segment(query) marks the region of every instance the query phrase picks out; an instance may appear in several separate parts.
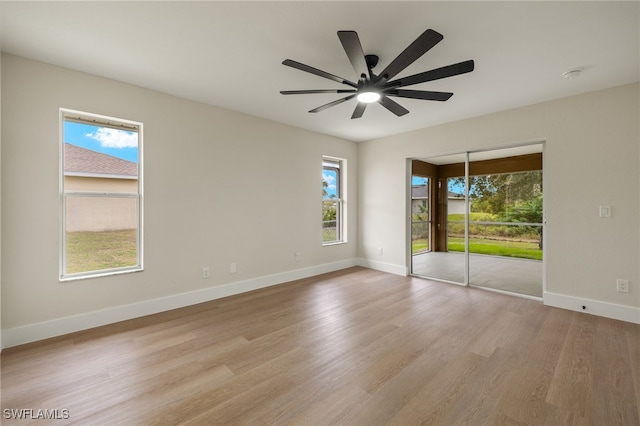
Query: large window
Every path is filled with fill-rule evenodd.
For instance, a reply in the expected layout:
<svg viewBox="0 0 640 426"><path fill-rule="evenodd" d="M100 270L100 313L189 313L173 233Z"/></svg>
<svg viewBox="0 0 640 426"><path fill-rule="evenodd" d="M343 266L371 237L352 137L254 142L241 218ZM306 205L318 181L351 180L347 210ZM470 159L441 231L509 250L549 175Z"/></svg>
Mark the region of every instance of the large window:
<svg viewBox="0 0 640 426"><path fill-rule="evenodd" d="M61 232L60 279L67 280L142 270L142 123L68 110L61 110L60 169Z"/></svg>
<svg viewBox="0 0 640 426"><path fill-rule="evenodd" d="M323 245L345 242L345 225L344 221L345 213L345 189L344 181L346 161L341 159L327 157L323 157L323 164L322 175L323 179L322 196L322 219Z"/></svg>

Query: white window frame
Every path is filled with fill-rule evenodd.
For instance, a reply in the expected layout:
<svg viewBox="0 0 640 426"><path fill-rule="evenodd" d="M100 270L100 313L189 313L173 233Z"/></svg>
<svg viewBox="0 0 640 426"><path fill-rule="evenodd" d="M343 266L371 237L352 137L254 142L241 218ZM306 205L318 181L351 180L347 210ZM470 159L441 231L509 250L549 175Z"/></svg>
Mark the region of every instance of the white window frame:
<svg viewBox="0 0 640 426"><path fill-rule="evenodd" d="M327 156L322 156L322 172L327 168L333 168L337 170L337 193L338 197L333 201L336 201L336 240L326 241L322 238L323 242L323 246L329 246L339 244L343 244L347 242L347 223L346 219L347 215L347 196L346 192L347 184L347 160L342 158ZM337 167L327 167L333 164L337 164Z"/></svg>
<svg viewBox="0 0 640 426"><path fill-rule="evenodd" d="M67 281L144 271L143 262L143 204L143 124L139 122L68 109L60 108L59 113L59 183L60 219L59 281ZM67 196L80 197L115 198L133 198L137 200L137 245L136 249L137 261L135 266L123 267L73 273L66 274L66 202ZM65 121L71 121L128 131L135 131L138 136L138 180L137 193L124 193L77 191L65 191L64 153L65 145L64 125Z"/></svg>

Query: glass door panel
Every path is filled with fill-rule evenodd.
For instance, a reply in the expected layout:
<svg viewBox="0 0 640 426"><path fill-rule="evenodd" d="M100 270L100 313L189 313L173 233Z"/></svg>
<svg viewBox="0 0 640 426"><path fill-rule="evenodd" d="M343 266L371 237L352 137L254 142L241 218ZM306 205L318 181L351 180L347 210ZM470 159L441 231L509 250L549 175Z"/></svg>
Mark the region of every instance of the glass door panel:
<svg viewBox="0 0 640 426"><path fill-rule="evenodd" d="M464 175L466 154L452 156L430 158L423 161L430 167L420 165L424 169L432 170L433 174L428 178L420 178L413 173L412 178L411 223L411 274L440 280L464 284L466 283L466 259L464 247L466 212L466 200L464 186ZM462 170L462 181L449 179L452 170Z"/></svg>
<svg viewBox="0 0 640 426"><path fill-rule="evenodd" d="M511 162L526 160L515 157L501 157L501 151L491 151L492 162L485 161L487 152L470 154L470 165L471 175L469 179L470 210L469 219L469 284L533 296L542 297L542 236L543 217L542 170L519 170L533 167L525 164L516 166L495 160L502 158ZM510 168L517 171L506 171Z"/></svg>

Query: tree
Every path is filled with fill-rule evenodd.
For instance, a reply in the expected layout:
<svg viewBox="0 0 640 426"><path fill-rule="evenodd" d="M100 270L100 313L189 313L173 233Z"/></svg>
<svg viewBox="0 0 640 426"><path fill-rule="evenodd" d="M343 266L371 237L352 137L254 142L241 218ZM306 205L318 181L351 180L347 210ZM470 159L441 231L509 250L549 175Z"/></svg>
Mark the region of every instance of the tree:
<svg viewBox="0 0 640 426"><path fill-rule="evenodd" d="M543 216L542 203L542 171L537 171L499 174L491 175L473 176L469 177L469 194L471 205L471 212L478 213L487 213L493 215L498 222L507 222L542 223ZM509 236L525 236L529 238L538 238L540 248L542 248L542 226L524 226L501 226L502 232ZM453 185L464 185L464 177L453 178Z"/></svg>
<svg viewBox="0 0 640 426"><path fill-rule="evenodd" d="M322 190L323 202L323 208L322 212L323 216L323 222L331 222L336 220L337 213L334 201L329 202L327 201L336 198L335 193L328 197L328 194L326 189L328 186L328 182L323 179L323 186Z"/></svg>
<svg viewBox="0 0 640 426"><path fill-rule="evenodd" d="M542 223L543 215L543 199L542 194L538 196L522 202L519 202L514 205L509 207L501 216L501 221L512 222Z"/></svg>
<svg viewBox="0 0 640 426"><path fill-rule="evenodd" d="M542 171L525 172L475 176L471 176L469 180L470 185L469 190L469 195L471 202L471 208L472 212L481 212L495 214L501 214L511 207L517 204L534 198L541 194L542 182ZM460 185L464 186L464 177L451 178L455 185Z"/></svg>
<svg viewBox="0 0 640 426"><path fill-rule="evenodd" d="M508 208L499 218L500 221L507 222L542 223L543 219L543 196L540 195L536 197L516 204ZM539 248L543 249L543 241L542 226L526 226L530 231L538 234L539 238Z"/></svg>

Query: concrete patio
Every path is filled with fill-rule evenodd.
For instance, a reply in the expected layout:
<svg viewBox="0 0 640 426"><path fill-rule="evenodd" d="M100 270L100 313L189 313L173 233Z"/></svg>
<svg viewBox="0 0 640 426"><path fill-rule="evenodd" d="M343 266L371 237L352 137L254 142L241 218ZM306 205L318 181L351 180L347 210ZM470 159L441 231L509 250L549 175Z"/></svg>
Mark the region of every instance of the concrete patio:
<svg viewBox="0 0 640 426"><path fill-rule="evenodd" d="M542 297L542 261L497 256L469 254L469 285L479 286L536 297ZM464 283L465 254L457 252L429 252L412 256L412 274L435 279Z"/></svg>

